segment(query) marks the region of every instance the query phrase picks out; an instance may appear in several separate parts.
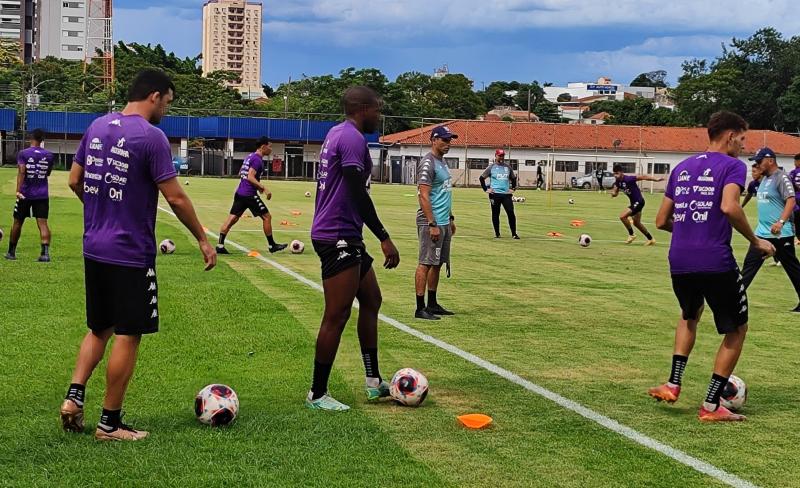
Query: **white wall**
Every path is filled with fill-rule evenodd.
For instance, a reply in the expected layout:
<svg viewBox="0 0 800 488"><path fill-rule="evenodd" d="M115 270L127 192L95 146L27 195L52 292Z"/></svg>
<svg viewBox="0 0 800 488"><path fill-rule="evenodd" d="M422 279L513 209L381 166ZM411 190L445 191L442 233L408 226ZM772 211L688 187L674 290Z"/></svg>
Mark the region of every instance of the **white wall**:
<svg viewBox="0 0 800 488"><path fill-rule="evenodd" d="M44 58L48 56L53 56L61 59L78 60L83 60L85 56L87 5L87 0L50 0L40 3L39 20L39 57ZM78 22L64 22L65 17L79 19ZM79 46L81 50L71 50L65 46ZM66 31L78 33L77 37L68 35ZM75 6L63 7L65 2L69 4L75 4Z"/></svg>

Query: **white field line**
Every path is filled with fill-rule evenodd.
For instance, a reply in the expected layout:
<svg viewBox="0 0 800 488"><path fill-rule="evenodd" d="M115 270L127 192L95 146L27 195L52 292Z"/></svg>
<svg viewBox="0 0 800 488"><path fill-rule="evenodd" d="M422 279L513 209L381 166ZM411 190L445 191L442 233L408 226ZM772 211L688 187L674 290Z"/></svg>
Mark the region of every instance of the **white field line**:
<svg viewBox="0 0 800 488"><path fill-rule="evenodd" d="M383 314L379 314L379 320L399 330L437 347L524 388L533 393L553 402L563 408L573 412L639 444L662 454L697 471L735 488L757 488L757 486L747 481L677 449L656 440L576 402L523 378L516 374L448 343L419 331ZM279 263L264 256L259 253L256 258L315 290L323 292L322 286ZM251 250L231 240L225 240L226 244L248 254ZM159 210L175 217L174 212L159 206ZM217 240L218 235L207 230L206 234ZM359 308L356 302L353 307Z"/></svg>

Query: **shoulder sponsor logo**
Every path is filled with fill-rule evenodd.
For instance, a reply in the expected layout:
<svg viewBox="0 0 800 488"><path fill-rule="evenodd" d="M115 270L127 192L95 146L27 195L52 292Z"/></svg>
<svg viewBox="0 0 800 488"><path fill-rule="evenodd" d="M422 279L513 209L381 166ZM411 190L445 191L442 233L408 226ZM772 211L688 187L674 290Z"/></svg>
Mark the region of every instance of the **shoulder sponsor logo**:
<svg viewBox="0 0 800 488"><path fill-rule="evenodd" d="M713 182L714 180L713 176L711 176L711 168L709 168L704 171L702 176L698 177L698 181L705 182Z"/></svg>
<svg viewBox="0 0 800 488"><path fill-rule="evenodd" d="M123 191L124 190L115 188L111 187L113 188L109 188L109 194L108 192L109 197L112 201L121 202L123 199Z"/></svg>
<svg viewBox="0 0 800 488"><path fill-rule="evenodd" d="M109 184L114 183L112 184L117 184L123 186L127 184L127 177L121 176L113 173L107 172L104 178L105 183Z"/></svg>
<svg viewBox="0 0 800 488"><path fill-rule="evenodd" d="M103 178L100 174L88 172L84 172L84 177L87 179L99 181L103 179Z"/></svg>
<svg viewBox="0 0 800 488"><path fill-rule="evenodd" d="M121 121L120 119L115 119L108 123L110 125L121 127L122 126Z"/></svg>
<svg viewBox="0 0 800 488"><path fill-rule="evenodd" d="M687 182L691 180L691 175L685 170L684 170L679 173L678 178L678 182Z"/></svg>
<svg viewBox="0 0 800 488"><path fill-rule="evenodd" d="M99 187L95 186L89 185L85 182L83 191L85 195L98 195L99 193Z"/></svg>
<svg viewBox="0 0 800 488"><path fill-rule="evenodd" d="M96 150L102 150L103 146L102 142L99 138L95 137L91 141L89 145L89 149Z"/></svg>
<svg viewBox="0 0 800 488"><path fill-rule="evenodd" d="M697 159L707 159L708 157L708 155L706 154L702 154L697 156Z"/></svg>

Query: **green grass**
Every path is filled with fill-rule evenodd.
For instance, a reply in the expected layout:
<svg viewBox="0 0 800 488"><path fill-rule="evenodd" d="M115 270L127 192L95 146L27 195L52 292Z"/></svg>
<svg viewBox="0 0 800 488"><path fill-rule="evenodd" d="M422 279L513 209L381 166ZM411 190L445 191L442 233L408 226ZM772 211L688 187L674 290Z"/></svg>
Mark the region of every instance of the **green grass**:
<svg viewBox="0 0 800 488"><path fill-rule="evenodd" d="M27 222L15 262L0 262L0 345L7 414L0 432L0 485L212 486L524 486L719 486L717 481L624 438L465 361L381 323L381 368L385 377L405 365L423 371L431 382L431 396L419 410L364 403L363 374L354 327L346 330L332 379L331 393L354 408L341 416L308 411L301 404L309 385L314 341L322 309L322 295L260 261L240 254L224 257L216 270L204 274L196 247L172 217L160 213L156 236L176 240L177 254L158 258L162 332L145 339L126 403L127 419L153 434L143 443L119 445L96 444L89 435L70 435L60 432L56 411L67 385L84 326L80 205L68 195L63 172L52 180L53 264L34 263L38 250L35 226ZM795 447L798 349L797 318L787 313L797 300L782 270L765 266L751 289L751 332L737 373L749 383L748 423L733 425L702 425L694 417L706 387L719 339L709 319L704 320L697 346L688 367L682 400L673 407L655 404L643 392L667 376L677 307L671 290L666 259L669 236L658 231L656 248L621 244L626 234L616 217L627 201L593 193L523 191L528 203L517 205L521 241L491 239L488 203L479 189L457 189L454 196L458 230L453 249L453 279L441 281L439 301L459 314L438 322L413 321L413 275L416 255L415 188L377 185L372 188L379 213L401 251L401 268L377 273L384 293L384 313L529 379L656 439L757 484L776 487L800 485L800 455ZM308 239L313 201L302 196L314 183L271 182L277 240L303 239L309 249L302 255L279 254L273 259L318 282L319 264ZM200 426L192 416L193 394L211 381L228 383L240 394L241 416L233 427L216 430ZM187 188L205 225L215 232L226 216L236 181L192 178ZM264 253L259 221L243 218L228 238ZM0 225L9 232L14 171L0 169L0 208L7 212ZM104 382L102 366L88 386L87 423L97 421ZM477 432L463 430L454 417L475 411L494 416L494 427ZM651 223L661 196L649 196L644 220ZM596 239L591 247L583 250L575 242L582 231ZM737 236L734 247L741 261L746 243ZM368 250L379 259L378 243L369 236ZM579 230L568 226L573 218L587 221ZM561 240L545 237L550 230L566 234ZM277 225L286 219L297 226Z"/></svg>

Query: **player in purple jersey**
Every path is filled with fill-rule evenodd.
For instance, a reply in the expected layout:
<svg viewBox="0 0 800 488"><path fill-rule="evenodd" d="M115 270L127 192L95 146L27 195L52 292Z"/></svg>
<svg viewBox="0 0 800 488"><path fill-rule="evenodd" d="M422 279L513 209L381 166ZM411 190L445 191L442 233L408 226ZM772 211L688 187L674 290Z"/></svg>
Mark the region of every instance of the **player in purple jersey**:
<svg viewBox="0 0 800 488"><path fill-rule="evenodd" d="M800 194L800 154L796 154L794 157L794 164L795 168L788 174L793 184L796 194ZM793 215L793 219L795 227L796 240L795 244L800 246L800 202L796 202L796 206Z"/></svg>
<svg viewBox="0 0 800 488"><path fill-rule="evenodd" d="M389 396L389 384L382 379L379 371L377 343L377 319L382 300L380 288L372 265L373 260L367 252L363 240L363 224L381 241L381 249L385 257L384 268L391 269L399 265L399 253L379 219L369 195L368 187L373 164L364 134L376 131L379 125L382 104L378 95L369 87L360 86L347 89L342 100L346 120L329 131L321 150L314 218L311 235L314 248L320 259L325 302L324 314L317 338L312 385L305 403L308 408L331 411L345 411L350 408L328 395L328 381L343 331L349 319L355 298L359 300L358 334L366 376L366 394L369 401Z"/></svg>
<svg viewBox="0 0 800 488"><path fill-rule="evenodd" d="M620 220L627 230L629 235L625 243L630 245L636 238L631 223L644 234L647 240L644 245L649 246L655 245L656 242L641 221L641 213L645 205L645 201L639 188L637 182L640 181L655 181L659 182L665 179L661 177L653 177L645 175L625 175L622 165L616 164L613 167L614 176L616 180L613 185L613 190L611 196L614 199L621 192L627 195L630 202L630 206L620 214Z"/></svg>
<svg viewBox="0 0 800 488"><path fill-rule="evenodd" d="M13 215L13 222L9 242L8 252L4 257L9 260L16 260L16 250L25 219L29 217L35 218L40 232L41 244L41 251L38 262L50 262L50 256L49 251L51 236L48 224L49 208L48 178L51 174L55 155L41 147L44 137L43 130L35 129L29 133L29 147L19 152L17 156L18 171L16 189L16 200Z"/></svg>
<svg viewBox="0 0 800 488"><path fill-rule="evenodd" d="M84 229L83 248L85 267L86 307L88 332L82 341L69 389L60 411L64 431L82 432L84 427L83 409L86 383L103 357L110 338L115 336L106 371L106 389L102 413L94 435L98 441L137 441L149 434L121 423L121 410L127 386L135 368L137 351L142 335L158 331L158 299L155 260L156 252L155 225L159 191L177 217L197 238L207 271L216 265L216 253L208 241L191 202L178 182L168 140L162 131L152 125L160 122L174 96L175 87L166 73L148 68L138 74L128 93L128 103L121 113L111 113L95 120L83 135L69 175L69 186L84 205Z"/></svg>
<svg viewBox="0 0 800 488"><path fill-rule="evenodd" d="M742 204L743 209L748 204L751 199L757 195L759 184L762 177L762 173L760 165L757 161L751 165L751 174L752 180L748 185L746 191L745 198Z"/></svg>
<svg viewBox="0 0 800 488"><path fill-rule="evenodd" d="M767 255L775 254L773 244L756 237L739 202L746 178L746 166L737 158L743 149L748 124L739 116L728 111L713 114L708 124L709 146L707 151L681 162L672 172L656 220L658 228L672 233L669 261L674 291L682 311L682 316L677 324L670 377L667 383L650 389L647 393L657 400L672 403L678 400L683 375L696 339L698 323L707 302L713 314L717 330L724 338L717 354L712 377L703 403L698 412L700 421L737 421L746 419L720 405L721 394L739 359L748 327L748 305L746 291L731 246L732 226L749 241L753 249Z"/></svg>
<svg viewBox="0 0 800 488"><path fill-rule="evenodd" d="M267 200L271 200L272 194L260 180L264 171L263 158L269 156L272 152L271 143L267 137L261 137L256 144L257 149L244 160L240 173L240 183L234 196L234 200L227 219L220 230L218 243L216 249L219 254L230 254L224 246L226 237L233 225L238 222L245 210L249 210L253 216L261 218L263 230L268 242L268 249L271 254L286 249L287 244L279 244L275 242L272 233L272 217L267 207L257 194L260 193L265 194Z"/></svg>

